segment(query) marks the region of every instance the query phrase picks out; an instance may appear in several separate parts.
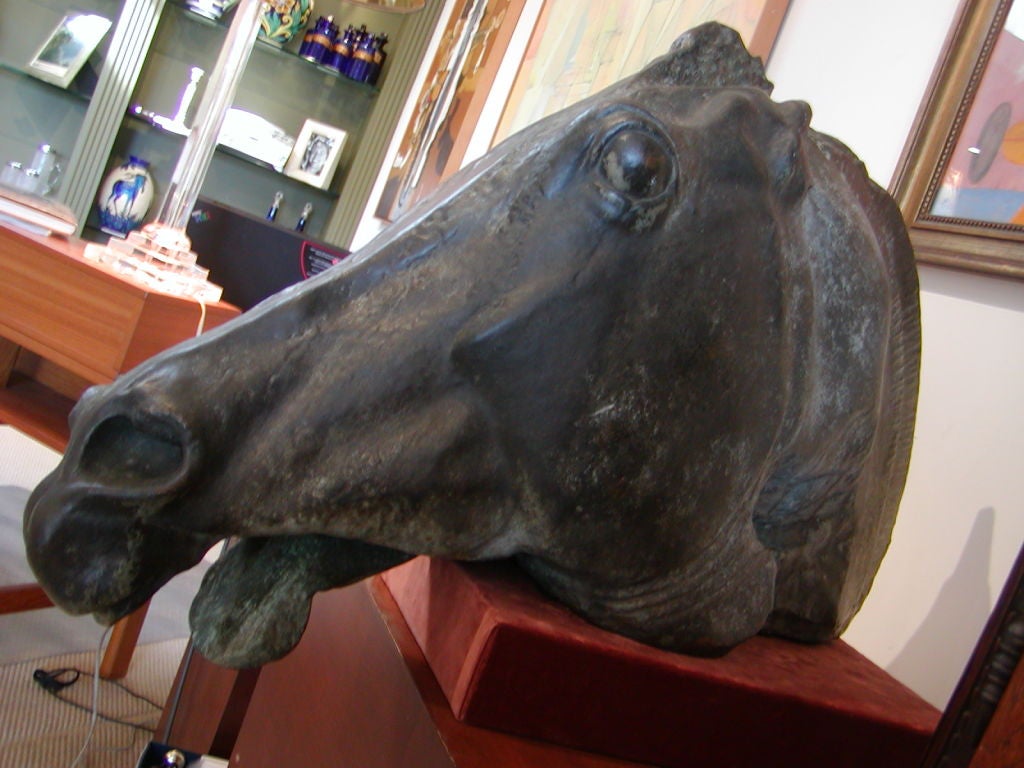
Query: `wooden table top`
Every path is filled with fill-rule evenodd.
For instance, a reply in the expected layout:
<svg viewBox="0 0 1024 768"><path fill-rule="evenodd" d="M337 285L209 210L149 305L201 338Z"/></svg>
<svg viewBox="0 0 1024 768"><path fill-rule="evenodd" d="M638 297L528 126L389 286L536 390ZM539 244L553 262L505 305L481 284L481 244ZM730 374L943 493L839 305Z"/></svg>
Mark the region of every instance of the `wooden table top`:
<svg viewBox="0 0 1024 768"><path fill-rule="evenodd" d="M41 237L0 225L0 336L62 366L91 383L105 383L162 350L196 334L201 325L206 330L239 315L240 309L223 301L204 305L193 299L162 293L130 280L97 263L84 258L85 242L75 238Z"/></svg>

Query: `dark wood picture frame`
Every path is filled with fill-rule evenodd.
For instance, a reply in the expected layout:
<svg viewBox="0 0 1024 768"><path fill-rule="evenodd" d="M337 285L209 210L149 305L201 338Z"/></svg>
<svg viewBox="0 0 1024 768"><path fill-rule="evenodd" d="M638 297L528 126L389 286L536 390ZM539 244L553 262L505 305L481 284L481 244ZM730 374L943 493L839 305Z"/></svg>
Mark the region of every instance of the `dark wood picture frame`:
<svg viewBox="0 0 1024 768"><path fill-rule="evenodd" d="M953 150L969 114L997 40L1014 0L963 0L937 65L898 167L890 190L903 211L919 262L958 268L1016 278L1024 278L1024 226L934 215L931 211Z"/></svg>
<svg viewBox="0 0 1024 768"><path fill-rule="evenodd" d="M1024 646L1024 547L1022 547L992 613L944 713L920 768L1007 768L1024 765L1024 667L1020 662Z"/></svg>

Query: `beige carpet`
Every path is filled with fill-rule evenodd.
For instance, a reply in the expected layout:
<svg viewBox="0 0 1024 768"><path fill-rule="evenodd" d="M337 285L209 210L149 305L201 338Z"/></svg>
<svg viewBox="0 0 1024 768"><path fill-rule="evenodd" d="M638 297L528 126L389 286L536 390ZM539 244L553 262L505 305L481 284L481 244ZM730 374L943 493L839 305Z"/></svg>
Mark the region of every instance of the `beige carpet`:
<svg viewBox="0 0 1024 768"><path fill-rule="evenodd" d="M21 662L0 666L0 768L70 768L85 741L90 728L91 713L67 703L74 702L88 709L91 705L93 684L91 675L95 662L95 653L80 653ZM78 764L79 768L133 768L151 738L160 716L161 709L168 696L186 644L185 638L138 646L127 676L120 682L128 691L113 682L100 680L98 713L123 722L98 720L89 750ZM61 691L60 698L44 690L33 678L36 668L50 671L70 666L83 672L77 682ZM127 691L149 699L150 704Z"/></svg>

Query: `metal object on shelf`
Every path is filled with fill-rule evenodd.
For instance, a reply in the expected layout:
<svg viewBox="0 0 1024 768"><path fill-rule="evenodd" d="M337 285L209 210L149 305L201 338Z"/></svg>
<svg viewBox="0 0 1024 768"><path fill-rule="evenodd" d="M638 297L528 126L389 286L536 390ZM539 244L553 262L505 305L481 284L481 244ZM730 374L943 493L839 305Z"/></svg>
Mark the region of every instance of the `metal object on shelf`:
<svg viewBox="0 0 1024 768"><path fill-rule="evenodd" d="M238 0L188 0L185 5L189 10L201 16L214 20L218 20L227 12L237 4Z"/></svg>
<svg viewBox="0 0 1024 768"><path fill-rule="evenodd" d="M295 230L299 232L303 232L313 211L313 205L307 202L303 207L296 225Z"/></svg>
<svg viewBox="0 0 1024 768"><path fill-rule="evenodd" d="M242 0L229 29L199 106L194 126L190 129L164 199L154 221L123 239L111 238L106 247L89 248L88 256L148 285L167 292L191 296L203 301L220 300L221 288L206 281L206 271L196 266L196 258L185 230L216 147L218 138L256 39L263 3L259 0Z"/></svg>
<svg viewBox="0 0 1024 768"><path fill-rule="evenodd" d="M267 165L279 172L283 171L297 139L282 128L254 113L233 107L228 110L217 140L218 145L227 147Z"/></svg>

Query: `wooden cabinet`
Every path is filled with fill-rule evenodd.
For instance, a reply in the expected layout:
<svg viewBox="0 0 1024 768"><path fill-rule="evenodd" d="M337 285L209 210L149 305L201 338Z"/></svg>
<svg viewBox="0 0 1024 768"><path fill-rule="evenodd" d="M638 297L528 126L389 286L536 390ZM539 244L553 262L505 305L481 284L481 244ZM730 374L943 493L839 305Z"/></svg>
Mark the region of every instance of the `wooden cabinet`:
<svg viewBox="0 0 1024 768"><path fill-rule="evenodd" d="M0 359L0 419L58 450L63 450L67 437L67 413L84 388L108 382L158 352L240 314L237 307L220 302L203 306L192 300L154 292L83 259L82 241L39 237L0 226Z"/></svg>

